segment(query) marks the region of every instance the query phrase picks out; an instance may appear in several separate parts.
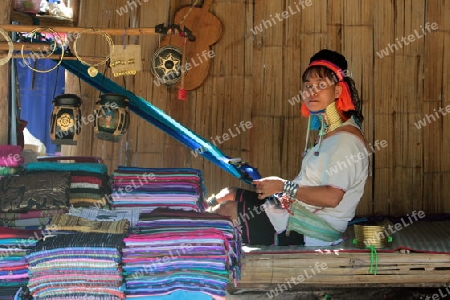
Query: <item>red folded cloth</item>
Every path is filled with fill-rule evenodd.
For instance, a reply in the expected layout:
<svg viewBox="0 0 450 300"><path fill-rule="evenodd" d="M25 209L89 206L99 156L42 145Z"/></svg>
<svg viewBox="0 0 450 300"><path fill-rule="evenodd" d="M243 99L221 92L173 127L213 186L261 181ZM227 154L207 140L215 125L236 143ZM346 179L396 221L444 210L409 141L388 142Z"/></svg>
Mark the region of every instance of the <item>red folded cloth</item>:
<svg viewBox="0 0 450 300"><path fill-rule="evenodd" d="M36 237L36 239L42 236L41 230L32 230L18 229L0 226L0 237L1 239L12 238L31 238Z"/></svg>
<svg viewBox="0 0 450 300"><path fill-rule="evenodd" d="M22 150L21 146L7 145L0 145L0 167L17 167L24 162L24 158L21 155Z"/></svg>

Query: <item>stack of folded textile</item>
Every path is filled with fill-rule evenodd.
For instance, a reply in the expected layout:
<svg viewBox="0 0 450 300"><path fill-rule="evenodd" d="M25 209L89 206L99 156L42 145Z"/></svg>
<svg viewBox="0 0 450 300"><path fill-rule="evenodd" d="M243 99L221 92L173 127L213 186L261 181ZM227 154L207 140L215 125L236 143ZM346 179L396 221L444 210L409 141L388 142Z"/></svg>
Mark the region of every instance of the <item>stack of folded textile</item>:
<svg viewBox="0 0 450 300"><path fill-rule="evenodd" d="M72 163L50 162L37 162L33 163L30 163L25 166L25 169L30 172L40 172L44 171L61 172L70 172L70 189L69 200L70 204L76 207L90 207L88 206L104 207L108 204L109 196L111 192L111 189L106 165L99 163Z"/></svg>
<svg viewBox="0 0 450 300"><path fill-rule="evenodd" d="M34 251L27 256L30 278L27 286L28 292L35 299L112 299L125 299L122 284L122 276L120 266L121 258L120 249L122 248L125 235L121 234L97 233L77 233L53 236L38 242Z"/></svg>
<svg viewBox="0 0 450 300"><path fill-rule="evenodd" d="M12 228L0 227L0 295L0 299L12 299L20 287L26 286L28 279L28 265L25 257L28 252L35 247L38 240L42 236L40 231L11 229Z"/></svg>
<svg viewBox="0 0 450 300"><path fill-rule="evenodd" d="M21 156L22 149L20 146L8 145L0 145L0 178L17 173L21 164L25 161L22 155Z"/></svg>
<svg viewBox="0 0 450 300"><path fill-rule="evenodd" d="M126 295L131 299L173 299L177 296L181 299L224 299L226 294L226 288L229 282L229 275L232 274L235 280L239 279L240 274L241 242L240 235L230 220L226 217L215 214L158 208L147 214L141 214L140 219L137 225L141 234L133 234L124 239L125 245L123 252L123 266L126 284Z"/></svg>
<svg viewBox="0 0 450 300"><path fill-rule="evenodd" d="M21 213L0 213L0 226L19 229L26 229L33 230L42 229L50 223L52 217L57 214L62 214L67 212L67 209L59 209L57 210L34 210Z"/></svg>
<svg viewBox="0 0 450 300"><path fill-rule="evenodd" d="M205 207L204 198L205 191L202 174L199 170L188 168L149 168L119 167L113 174L113 182L112 186L113 190L112 199L114 208L119 208L140 207L149 210L159 207L188 210L200 211L204 211Z"/></svg>

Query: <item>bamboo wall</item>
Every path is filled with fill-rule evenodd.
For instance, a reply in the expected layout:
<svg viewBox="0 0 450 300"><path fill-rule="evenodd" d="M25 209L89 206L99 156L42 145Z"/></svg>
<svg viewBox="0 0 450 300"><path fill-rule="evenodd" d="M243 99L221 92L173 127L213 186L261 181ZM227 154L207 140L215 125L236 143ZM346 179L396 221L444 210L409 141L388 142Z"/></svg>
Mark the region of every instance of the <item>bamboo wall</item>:
<svg viewBox="0 0 450 300"><path fill-rule="evenodd" d="M298 0L215 0L211 9L223 24L222 38L212 47L215 53L208 77L201 87L189 93L187 101L177 101L177 90L155 85L150 70L151 57L158 46L159 38L155 35L140 36L137 41L142 47L144 71L133 77L121 78L116 81L166 112L178 121L207 139L227 132L242 121L252 121L252 128L219 145L220 149L229 156L242 158L258 168L262 174L293 178L300 168L306 121L299 116L300 103L293 106L287 101L299 93L301 72L307 65L310 56L321 48L329 48L341 52L347 57L350 70L364 103L364 132L369 142L386 140L388 145L373 154L372 176L367 182L365 194L357 213L363 215L377 213L404 214L421 209L427 213L450 212L450 153L449 148L450 116L443 116L418 130L414 123L450 104L449 94L450 46L450 1L446 0L312 0L312 5L301 8ZM194 158L190 150L137 116L132 114L130 130L119 144L95 139L92 130L83 130L83 137L77 146L65 146L65 154L103 156L111 171L118 165L146 167L190 167L202 169L209 195L228 185L242 185L238 180L201 157ZM138 8L121 16L115 10L127 4L127 0L88 1L80 0L79 26L113 27L120 28L133 26L152 27L161 23L169 24L178 9L195 2L182 0L142 0ZM84 114L91 112L99 95L98 91L67 74L68 91L80 94L84 101ZM417 31L420 37L421 27L428 22L436 22L439 27L381 58L376 53ZM78 43L83 55L106 55L106 44L99 37L91 42ZM256 34L249 30L289 8L296 13ZM121 43L121 37L115 37L115 43ZM134 43L135 39L131 36L127 42ZM105 74L112 78L109 70Z"/></svg>

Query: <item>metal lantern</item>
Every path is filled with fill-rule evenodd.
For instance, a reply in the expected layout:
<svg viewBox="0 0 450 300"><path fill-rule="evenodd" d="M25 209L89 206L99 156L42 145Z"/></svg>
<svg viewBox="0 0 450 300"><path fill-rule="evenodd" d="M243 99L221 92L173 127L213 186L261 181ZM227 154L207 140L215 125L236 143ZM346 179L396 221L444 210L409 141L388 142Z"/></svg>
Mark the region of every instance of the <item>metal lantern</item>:
<svg viewBox="0 0 450 300"><path fill-rule="evenodd" d="M95 134L98 139L107 140L117 142L121 139L122 135L125 134L128 128L130 120L130 115L128 105L129 100L125 96L118 94L104 94L100 96L100 100L96 103L96 107L95 111L96 115L94 126Z"/></svg>
<svg viewBox="0 0 450 300"><path fill-rule="evenodd" d="M81 110L80 108L82 103L81 98L73 94L64 94L53 98L53 109L50 124L50 136L52 143L59 144L76 145L78 137L81 131Z"/></svg>

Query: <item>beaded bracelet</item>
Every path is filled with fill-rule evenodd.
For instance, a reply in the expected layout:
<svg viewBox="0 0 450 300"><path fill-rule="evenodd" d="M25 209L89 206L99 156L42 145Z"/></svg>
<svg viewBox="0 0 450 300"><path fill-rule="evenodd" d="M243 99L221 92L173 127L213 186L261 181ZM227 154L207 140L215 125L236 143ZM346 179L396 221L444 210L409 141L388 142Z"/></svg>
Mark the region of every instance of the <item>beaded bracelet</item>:
<svg viewBox="0 0 450 300"><path fill-rule="evenodd" d="M296 198L298 189L299 187L297 183L290 181L285 181L283 187L283 193L291 198Z"/></svg>

